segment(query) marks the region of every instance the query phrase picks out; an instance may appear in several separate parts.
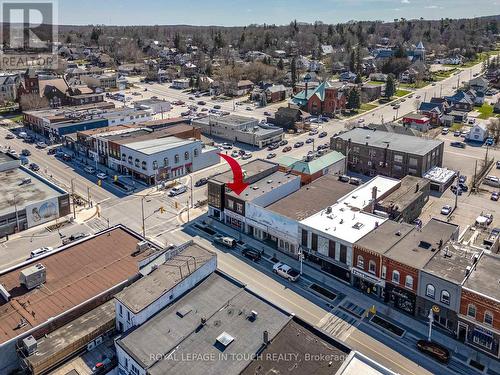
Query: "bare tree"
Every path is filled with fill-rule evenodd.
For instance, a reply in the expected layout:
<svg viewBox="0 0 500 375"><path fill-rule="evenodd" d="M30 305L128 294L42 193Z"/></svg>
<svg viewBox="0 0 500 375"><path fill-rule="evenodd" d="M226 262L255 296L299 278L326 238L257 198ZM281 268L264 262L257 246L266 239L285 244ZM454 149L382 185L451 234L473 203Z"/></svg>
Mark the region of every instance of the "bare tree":
<svg viewBox="0 0 500 375"><path fill-rule="evenodd" d="M23 111L30 110L45 108L49 107L49 103L47 98L46 97L42 97L38 94L34 93L29 93L31 94L25 94L20 97L20 106Z"/></svg>

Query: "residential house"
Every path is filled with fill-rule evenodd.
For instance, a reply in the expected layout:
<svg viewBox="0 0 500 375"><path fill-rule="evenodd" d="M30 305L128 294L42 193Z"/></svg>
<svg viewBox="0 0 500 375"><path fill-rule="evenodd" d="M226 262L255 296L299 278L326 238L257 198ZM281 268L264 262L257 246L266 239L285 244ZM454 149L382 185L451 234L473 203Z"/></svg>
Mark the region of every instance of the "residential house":
<svg viewBox="0 0 500 375"><path fill-rule="evenodd" d="M281 101L285 100L290 97L291 93L291 89L287 88L283 85L273 85L266 88L265 91L266 98L268 103L272 103Z"/></svg>
<svg viewBox="0 0 500 375"><path fill-rule="evenodd" d="M432 102L421 102L418 108L418 113L427 117L430 119L430 125L435 127L441 125L443 117L448 108L448 103L437 103L430 101Z"/></svg>
<svg viewBox="0 0 500 375"><path fill-rule="evenodd" d="M489 86L489 81L485 78L483 76L479 76L479 77L474 78L468 82L468 84L469 88L476 91L476 92L480 92L484 93L488 90Z"/></svg>
<svg viewBox="0 0 500 375"><path fill-rule="evenodd" d="M412 83L416 82L419 74L416 70L410 67L410 68L402 72L399 77L400 82L407 83Z"/></svg>
<svg viewBox="0 0 500 375"><path fill-rule="evenodd" d="M474 100L468 92L462 91L457 91L454 95L450 96L445 96L445 99L453 110L460 111L468 112L472 110L474 105Z"/></svg>
<svg viewBox="0 0 500 375"><path fill-rule="evenodd" d="M488 137L488 128L486 123L477 121L474 125L470 130L468 137L467 135L467 140L474 142L484 143Z"/></svg>
<svg viewBox="0 0 500 375"><path fill-rule="evenodd" d="M352 88L352 85L339 82L333 82L325 81L315 88L309 90L306 84L306 89L297 94L291 99L291 103L297 105L305 111L314 115L321 114L334 117L333 116L346 108L347 98L349 93Z"/></svg>
<svg viewBox="0 0 500 375"><path fill-rule="evenodd" d="M345 82L354 82L357 76L355 73L349 71L347 72L340 73L339 78L340 81Z"/></svg>
<svg viewBox="0 0 500 375"><path fill-rule="evenodd" d="M19 87L21 86L21 77L17 74L12 74L10 75L4 75L0 76L0 103L3 104L9 102L15 102L18 98Z"/></svg>
<svg viewBox="0 0 500 375"><path fill-rule="evenodd" d="M185 89L189 88L190 80L187 78L178 78L180 79L176 79L172 80L172 84L171 87L175 89Z"/></svg>
<svg viewBox="0 0 500 375"><path fill-rule="evenodd" d="M254 84L252 81L248 80L241 80L237 82L236 87L230 90L230 94L234 96L243 96L249 93L253 88Z"/></svg>
<svg viewBox="0 0 500 375"><path fill-rule="evenodd" d="M297 123L303 121L305 114L301 110L297 108L285 107L281 107L274 113L274 117L268 117L267 122L280 127L286 130L290 130L288 129L294 130Z"/></svg>

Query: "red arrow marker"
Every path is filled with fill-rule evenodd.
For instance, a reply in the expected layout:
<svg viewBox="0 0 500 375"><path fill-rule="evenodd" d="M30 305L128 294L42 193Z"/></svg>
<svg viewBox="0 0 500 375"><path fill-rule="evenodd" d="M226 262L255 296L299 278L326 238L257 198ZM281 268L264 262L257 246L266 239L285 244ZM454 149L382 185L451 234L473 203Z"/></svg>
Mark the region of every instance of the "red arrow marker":
<svg viewBox="0 0 500 375"><path fill-rule="evenodd" d="M233 175L233 182L228 183L227 186L229 188L239 196L249 185L243 181L243 173L240 165L235 159L230 156L224 154L218 153L219 156L226 160L231 168Z"/></svg>

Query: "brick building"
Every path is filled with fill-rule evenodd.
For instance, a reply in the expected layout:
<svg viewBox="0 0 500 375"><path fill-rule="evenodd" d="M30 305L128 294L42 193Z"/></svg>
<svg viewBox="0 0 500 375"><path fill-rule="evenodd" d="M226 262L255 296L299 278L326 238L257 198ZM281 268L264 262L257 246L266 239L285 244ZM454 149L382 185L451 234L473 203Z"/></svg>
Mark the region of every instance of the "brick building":
<svg viewBox="0 0 500 375"><path fill-rule="evenodd" d="M500 339L500 295L498 271L500 267L500 257L496 255L484 253L480 258L470 272L467 279L463 284L462 291L457 334L458 339L496 358L500 357L499 345Z"/></svg>
<svg viewBox="0 0 500 375"><path fill-rule="evenodd" d="M409 175L421 177L430 169L435 166L442 166L443 161L444 145L443 141L426 139L414 136L363 128L355 128L331 139L331 149L338 151L347 156L349 170L371 176L382 175L399 178Z"/></svg>
<svg viewBox="0 0 500 375"><path fill-rule="evenodd" d="M354 89L355 85L339 82L331 82L325 81L315 88L309 90L307 84L305 89L297 94L291 99L291 103L297 105L302 109L311 114L316 115L320 115L333 116L341 111L346 109L347 100L350 90Z"/></svg>

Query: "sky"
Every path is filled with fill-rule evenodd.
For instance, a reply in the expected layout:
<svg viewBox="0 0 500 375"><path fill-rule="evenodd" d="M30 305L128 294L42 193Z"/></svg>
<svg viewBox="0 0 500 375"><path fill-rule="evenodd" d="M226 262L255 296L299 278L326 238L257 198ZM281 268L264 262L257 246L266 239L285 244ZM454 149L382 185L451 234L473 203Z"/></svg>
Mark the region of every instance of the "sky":
<svg viewBox="0 0 500 375"><path fill-rule="evenodd" d="M330 0L319 0L313 1L297 0L146 0L58 0L58 24L71 25L104 24L109 25L171 25L178 24L201 25L240 26L251 24L287 24L294 19L304 22L322 21L326 23L337 23L352 20L376 20L391 21L395 18L413 19L422 17L426 19L455 18L468 18L489 15L500 14L500 0Z"/></svg>

